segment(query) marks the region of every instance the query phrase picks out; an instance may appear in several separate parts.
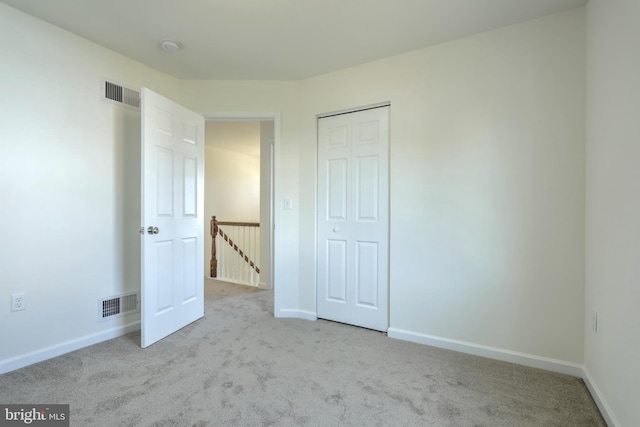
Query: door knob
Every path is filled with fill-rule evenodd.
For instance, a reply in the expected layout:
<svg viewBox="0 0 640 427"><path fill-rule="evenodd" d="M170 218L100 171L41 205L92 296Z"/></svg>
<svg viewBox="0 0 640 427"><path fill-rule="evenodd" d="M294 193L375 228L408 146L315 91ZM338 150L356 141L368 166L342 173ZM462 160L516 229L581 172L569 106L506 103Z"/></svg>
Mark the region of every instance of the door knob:
<svg viewBox="0 0 640 427"><path fill-rule="evenodd" d="M332 231L337 233L338 231L339 233L339 228L338 227L334 227Z"/></svg>
<svg viewBox="0 0 640 427"><path fill-rule="evenodd" d="M149 226L147 231L148 231L149 234L158 234L159 232L159 228L154 226Z"/></svg>

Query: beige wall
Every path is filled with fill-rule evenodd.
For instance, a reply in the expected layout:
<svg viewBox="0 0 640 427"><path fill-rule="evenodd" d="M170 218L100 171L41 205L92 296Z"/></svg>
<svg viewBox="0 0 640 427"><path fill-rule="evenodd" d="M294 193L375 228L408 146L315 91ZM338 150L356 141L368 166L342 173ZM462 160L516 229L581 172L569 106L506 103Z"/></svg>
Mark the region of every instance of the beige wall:
<svg viewBox="0 0 640 427"><path fill-rule="evenodd" d="M640 383L640 262L640 191L640 79L640 51L637 44L640 39L640 2L633 0L590 0L587 9L587 38L588 42L587 83L587 119L586 266L585 367L601 397L602 403L611 415L610 425L625 426L640 426L640 393L637 388ZM598 329L595 333L591 327L591 311L598 312Z"/></svg>
<svg viewBox="0 0 640 427"><path fill-rule="evenodd" d="M214 214L219 221L260 222L260 157L251 156L236 152L217 148L216 146L206 145L205 150L205 239L205 268L204 275L208 277L210 272L211 246L210 228L209 221ZM259 143L259 125L256 133L256 145ZM206 138L210 137L209 131Z"/></svg>

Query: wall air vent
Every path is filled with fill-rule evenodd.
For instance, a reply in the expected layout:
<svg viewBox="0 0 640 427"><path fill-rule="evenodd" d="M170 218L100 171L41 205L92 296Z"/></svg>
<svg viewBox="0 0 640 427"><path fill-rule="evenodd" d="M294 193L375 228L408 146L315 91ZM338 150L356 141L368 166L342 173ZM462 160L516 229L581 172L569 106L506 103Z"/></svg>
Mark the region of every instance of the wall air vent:
<svg viewBox="0 0 640 427"><path fill-rule="evenodd" d="M122 105L138 109L140 108L140 96L139 92L122 86L116 83L105 80L103 82L103 99Z"/></svg>
<svg viewBox="0 0 640 427"><path fill-rule="evenodd" d="M98 320L103 321L120 317L136 312L139 312L139 300L137 291L132 293L130 293L112 297L100 299L98 301Z"/></svg>

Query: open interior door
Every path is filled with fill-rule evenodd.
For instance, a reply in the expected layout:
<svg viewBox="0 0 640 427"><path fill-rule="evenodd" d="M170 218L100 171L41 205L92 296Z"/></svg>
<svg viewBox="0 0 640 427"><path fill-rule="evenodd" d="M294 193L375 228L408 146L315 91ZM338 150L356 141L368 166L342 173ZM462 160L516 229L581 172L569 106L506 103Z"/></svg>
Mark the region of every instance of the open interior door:
<svg viewBox="0 0 640 427"><path fill-rule="evenodd" d="M141 346L145 348L203 316L204 312L204 278L203 274L204 250L203 186L204 180L204 118L144 87L141 92L142 144L142 233Z"/></svg>

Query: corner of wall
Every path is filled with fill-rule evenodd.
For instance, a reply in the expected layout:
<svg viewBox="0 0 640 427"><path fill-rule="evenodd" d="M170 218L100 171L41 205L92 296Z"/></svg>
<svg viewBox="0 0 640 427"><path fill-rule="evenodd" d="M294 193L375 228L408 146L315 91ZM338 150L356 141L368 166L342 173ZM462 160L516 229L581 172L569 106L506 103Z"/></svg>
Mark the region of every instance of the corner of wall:
<svg viewBox="0 0 640 427"><path fill-rule="evenodd" d="M583 366L581 376L602 415L607 423L609 427L620 427L621 425L615 417L611 408L589 372L586 366Z"/></svg>

